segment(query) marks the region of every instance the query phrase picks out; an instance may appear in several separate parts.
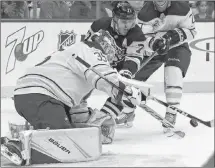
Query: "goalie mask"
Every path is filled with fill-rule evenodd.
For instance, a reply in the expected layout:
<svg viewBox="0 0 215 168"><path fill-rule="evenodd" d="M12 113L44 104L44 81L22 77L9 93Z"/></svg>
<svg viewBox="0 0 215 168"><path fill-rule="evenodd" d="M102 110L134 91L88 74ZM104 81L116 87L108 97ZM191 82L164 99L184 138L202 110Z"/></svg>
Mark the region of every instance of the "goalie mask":
<svg viewBox="0 0 215 168"><path fill-rule="evenodd" d="M97 32L91 37L92 41L94 41L98 43L101 47L106 55L107 55L107 60L108 58L109 63L112 63L115 56L116 51L115 48L114 43L115 45L114 40L111 35L110 35L108 31L102 30L101 30Z"/></svg>
<svg viewBox="0 0 215 168"><path fill-rule="evenodd" d="M114 30L115 31L120 35L126 35L130 29L131 29L135 26L136 20L136 15L135 11L131 5L127 2L118 2L113 9L112 12L113 19L112 20L112 26Z"/></svg>

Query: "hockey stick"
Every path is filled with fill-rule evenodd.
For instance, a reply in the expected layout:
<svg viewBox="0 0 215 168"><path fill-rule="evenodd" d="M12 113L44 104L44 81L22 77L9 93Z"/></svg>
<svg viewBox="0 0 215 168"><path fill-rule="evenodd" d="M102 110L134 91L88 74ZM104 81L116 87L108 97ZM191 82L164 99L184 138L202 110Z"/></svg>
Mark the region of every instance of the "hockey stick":
<svg viewBox="0 0 215 168"><path fill-rule="evenodd" d="M149 98L165 106L170 108L175 111L191 119L190 123L192 124L190 125L197 126L197 122L195 121L197 121L208 127L214 127L214 120L208 121L204 121L194 116L189 114L182 110L181 110L178 108L170 105L152 96L148 96L151 97ZM158 51L154 51L152 55L148 58L146 60L140 67L136 73L132 76L134 78L137 73L152 59L154 58L157 52ZM167 39L169 40L167 42L169 43L171 39Z"/></svg>
<svg viewBox="0 0 215 168"><path fill-rule="evenodd" d="M176 131L173 125L163 118L157 113L153 110L147 106L145 105L140 105L141 108L145 109L149 113L156 119L163 123L164 125L172 130L174 134L176 134L181 137L184 137L185 135L186 134L180 131ZM102 78L114 87L123 93L127 96L129 95L128 93L120 88L115 84L110 81L102 74L96 70L92 67L91 66L91 65L84 60L78 56L74 54L73 53L74 58L83 65L91 70Z"/></svg>
<svg viewBox="0 0 215 168"><path fill-rule="evenodd" d="M184 111L174 106L172 106L161 100L157 99L157 98L152 96L148 96L147 99L149 99L153 100L158 103L165 106L166 107L170 108L178 113L179 113L191 119L191 120L195 120L199 122L208 127L214 127L214 120L208 121L204 121Z"/></svg>
<svg viewBox="0 0 215 168"><path fill-rule="evenodd" d="M151 56L148 57L145 61L146 62L143 62L139 68L132 76L133 79L137 73L147 64L148 64L149 61L153 59L156 55L157 54L157 50L153 52Z"/></svg>
<svg viewBox="0 0 215 168"><path fill-rule="evenodd" d="M132 78L134 78L137 73L147 64L148 64L148 62L154 58L159 50L159 48L153 52L152 55L147 58L144 62L145 63L142 63L138 70L132 75ZM167 38L169 39L166 39L166 45L169 47L166 49L166 53L170 48L170 44L171 38Z"/></svg>
<svg viewBox="0 0 215 168"><path fill-rule="evenodd" d="M145 104L140 104L139 108L140 107L146 111L148 113L159 121L164 125L169 128L171 128L171 130L174 134L175 135L176 135L181 138L183 138L185 135L185 133L181 131L175 129L173 124L172 124L164 118L151 108Z"/></svg>

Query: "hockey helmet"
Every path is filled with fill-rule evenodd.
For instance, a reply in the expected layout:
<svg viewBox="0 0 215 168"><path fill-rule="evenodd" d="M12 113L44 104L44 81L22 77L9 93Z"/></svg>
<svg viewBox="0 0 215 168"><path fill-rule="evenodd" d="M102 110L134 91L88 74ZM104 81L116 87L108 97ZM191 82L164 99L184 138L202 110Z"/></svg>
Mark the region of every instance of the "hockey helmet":
<svg viewBox="0 0 215 168"><path fill-rule="evenodd" d="M113 17L116 17L120 19L131 20L136 19L135 9L134 11L133 7L127 2L124 1L116 3L112 11L112 12Z"/></svg>
<svg viewBox="0 0 215 168"><path fill-rule="evenodd" d="M135 26L136 18L136 14L134 9L129 3L124 1L119 1L121 2L116 3L112 11L113 23L113 27L116 32L121 35L126 35L129 30Z"/></svg>

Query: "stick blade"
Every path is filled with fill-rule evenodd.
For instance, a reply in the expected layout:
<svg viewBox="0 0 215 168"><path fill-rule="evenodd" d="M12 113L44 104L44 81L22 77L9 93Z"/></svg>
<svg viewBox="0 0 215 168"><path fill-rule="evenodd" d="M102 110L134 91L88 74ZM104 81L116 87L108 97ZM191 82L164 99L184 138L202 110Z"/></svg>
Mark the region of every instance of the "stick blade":
<svg viewBox="0 0 215 168"><path fill-rule="evenodd" d="M180 138L184 138L185 137L185 133L181 131L175 131L174 133L180 137Z"/></svg>
<svg viewBox="0 0 215 168"><path fill-rule="evenodd" d="M185 133L181 131L177 130L171 130L170 132L166 133L165 133L167 137L171 137L177 139L181 139L185 137Z"/></svg>

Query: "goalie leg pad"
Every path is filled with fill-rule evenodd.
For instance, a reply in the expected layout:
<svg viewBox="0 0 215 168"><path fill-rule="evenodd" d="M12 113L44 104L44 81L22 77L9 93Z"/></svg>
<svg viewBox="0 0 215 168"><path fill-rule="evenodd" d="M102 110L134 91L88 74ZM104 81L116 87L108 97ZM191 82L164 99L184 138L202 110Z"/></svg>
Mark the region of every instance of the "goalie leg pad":
<svg viewBox="0 0 215 168"><path fill-rule="evenodd" d="M102 150L101 137L101 130L97 127L92 127L88 128L65 129L53 130L32 130L24 131L20 132L20 138L22 146L20 152L22 155L22 159L25 160L26 165L37 164L60 163L70 163L75 162L86 161L97 160L101 155Z"/></svg>
<svg viewBox="0 0 215 168"><path fill-rule="evenodd" d="M113 142L113 140L115 132L115 121L112 116L102 111L95 109L94 110L88 107L89 108L83 109L82 110L82 111L77 112L77 108L75 111L75 113L72 113L71 116L72 124L76 126L76 128L85 127L99 127L101 130L101 139L103 144L109 144Z"/></svg>

